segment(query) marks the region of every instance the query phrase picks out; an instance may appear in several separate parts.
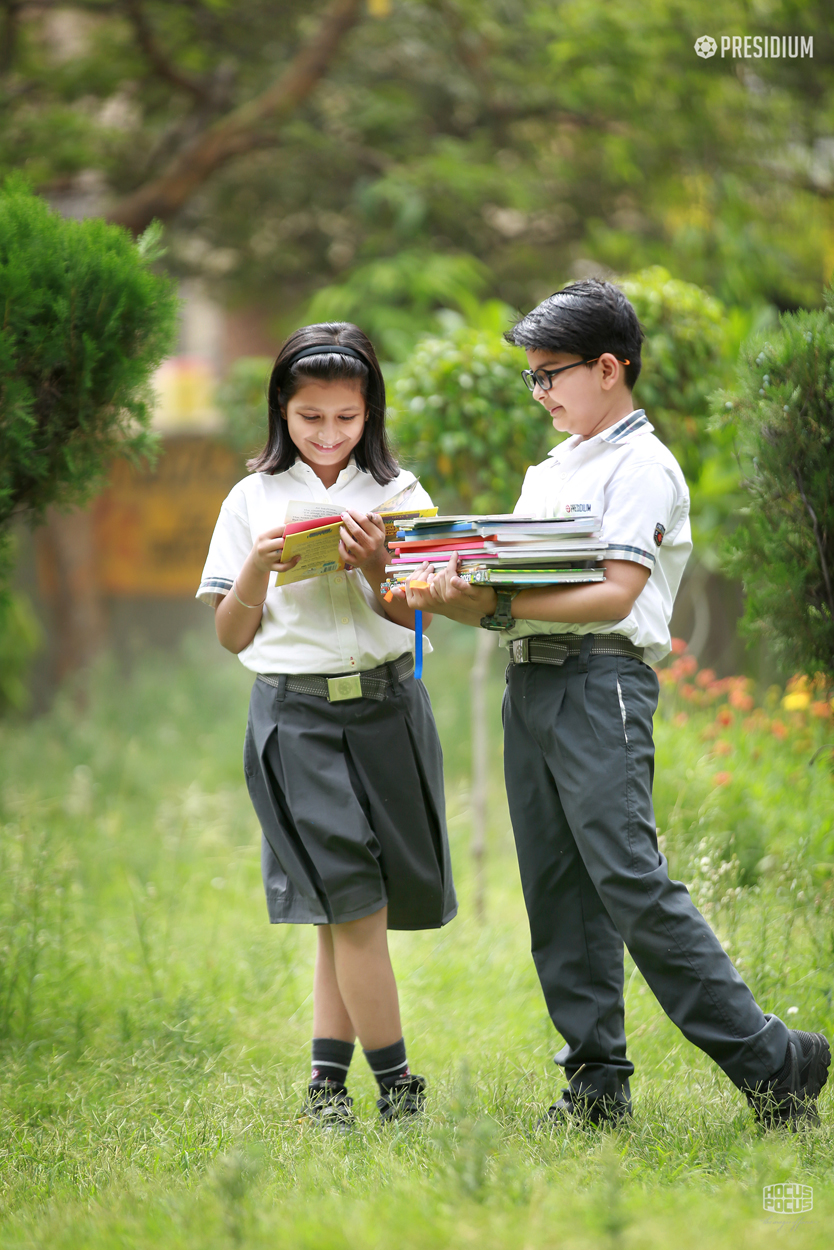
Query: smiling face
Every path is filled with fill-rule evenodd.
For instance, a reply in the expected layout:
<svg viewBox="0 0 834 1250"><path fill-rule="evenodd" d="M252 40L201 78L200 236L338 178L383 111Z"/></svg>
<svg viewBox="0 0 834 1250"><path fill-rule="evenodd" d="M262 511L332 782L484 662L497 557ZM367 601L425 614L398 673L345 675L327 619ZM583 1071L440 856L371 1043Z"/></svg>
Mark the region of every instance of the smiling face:
<svg viewBox="0 0 834 1250"><path fill-rule="evenodd" d="M537 384L532 396L548 410L555 430L588 439L633 412L633 400L625 381L624 366L612 353L605 353L589 367L582 364L552 378L551 389L544 391ZM559 368L581 361L582 357L572 354L541 349L526 349L530 370Z"/></svg>
<svg viewBox="0 0 834 1250"><path fill-rule="evenodd" d="M290 437L302 461L310 466L326 486L331 486L348 463L352 452L362 438L367 417L367 406L359 384L345 380L323 381L311 379L297 389L288 402L285 416Z"/></svg>

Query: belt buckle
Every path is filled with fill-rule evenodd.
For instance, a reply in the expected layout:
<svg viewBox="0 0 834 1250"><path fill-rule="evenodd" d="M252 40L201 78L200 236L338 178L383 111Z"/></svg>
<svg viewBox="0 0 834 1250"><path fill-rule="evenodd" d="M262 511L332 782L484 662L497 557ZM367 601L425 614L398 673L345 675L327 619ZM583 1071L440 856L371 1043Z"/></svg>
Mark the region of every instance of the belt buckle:
<svg viewBox="0 0 834 1250"><path fill-rule="evenodd" d="M514 664L529 663L529 636L512 640L512 660Z"/></svg>
<svg viewBox="0 0 834 1250"><path fill-rule="evenodd" d="M361 685L361 674L357 673L344 676L327 678L327 697L330 702L341 701L363 697Z"/></svg>

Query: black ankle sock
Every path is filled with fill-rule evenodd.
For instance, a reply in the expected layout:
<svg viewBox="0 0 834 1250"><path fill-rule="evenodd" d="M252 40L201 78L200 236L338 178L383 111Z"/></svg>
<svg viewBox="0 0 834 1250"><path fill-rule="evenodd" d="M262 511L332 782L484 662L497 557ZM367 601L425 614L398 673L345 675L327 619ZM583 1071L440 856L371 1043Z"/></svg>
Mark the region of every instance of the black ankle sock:
<svg viewBox="0 0 834 1250"><path fill-rule="evenodd" d="M410 1076L406 1055L405 1039L401 1039L390 1046L364 1052L365 1057L376 1079L382 1094L391 1089L402 1079Z"/></svg>
<svg viewBox="0 0 834 1250"><path fill-rule="evenodd" d="M344 1086L354 1050L354 1043L349 1043L341 1040L328 1038L314 1038L312 1042L311 1085L329 1081Z"/></svg>

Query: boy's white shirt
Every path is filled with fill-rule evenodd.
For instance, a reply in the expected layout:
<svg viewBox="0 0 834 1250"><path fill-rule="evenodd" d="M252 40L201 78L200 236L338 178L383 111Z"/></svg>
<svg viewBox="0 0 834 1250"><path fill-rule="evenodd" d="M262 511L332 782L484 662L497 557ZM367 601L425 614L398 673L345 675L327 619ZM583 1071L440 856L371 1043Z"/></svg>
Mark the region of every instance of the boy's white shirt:
<svg viewBox="0 0 834 1250"><path fill-rule="evenodd" d="M368 670L415 649L414 632L387 619L362 571L355 570L323 575L276 589L272 573L260 625L253 642L238 655L244 666L256 673L331 674ZM222 505L196 598L213 607L230 589L259 535L284 523L287 506L292 500L333 501L335 513L348 508L369 512L416 479L406 470L385 486L380 486L371 474L358 468L353 459L327 490L312 468L298 458L291 468L277 475L254 473L236 484ZM432 500L419 484L408 502L416 508L431 508ZM424 638L424 652L431 652L430 642Z"/></svg>
<svg viewBox="0 0 834 1250"><path fill-rule="evenodd" d="M610 545L605 558L635 561L650 570L650 575L630 614L623 621L568 624L520 620L500 637L509 645L513 639L534 634L573 633L617 633L645 649L645 661L654 664L671 651L669 624L675 597L692 548L688 489L680 467L671 452L656 438L643 410L637 410L613 426L586 441L574 435L552 450L545 461L528 469L515 514L545 518L568 515L580 505L590 505L592 512L602 517L601 535Z"/></svg>

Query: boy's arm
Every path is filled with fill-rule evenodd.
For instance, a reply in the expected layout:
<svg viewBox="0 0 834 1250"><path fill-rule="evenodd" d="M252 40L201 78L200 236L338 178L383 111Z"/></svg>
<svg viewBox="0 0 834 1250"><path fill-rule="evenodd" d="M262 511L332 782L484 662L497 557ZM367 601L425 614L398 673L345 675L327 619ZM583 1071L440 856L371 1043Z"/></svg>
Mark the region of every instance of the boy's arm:
<svg viewBox="0 0 834 1250"><path fill-rule="evenodd" d="M571 624L621 620L628 616L648 580L649 570L636 562L619 560L603 561L607 579L603 582L574 585L535 587L520 591L511 602L511 614L514 619ZM406 600L411 607L429 609L465 625L479 626L481 618L494 612L497 601L496 591L490 587L470 586L457 575L457 554L450 558L447 568L436 574L430 573L428 564L415 575L415 579L429 582L428 591L405 590Z"/></svg>

